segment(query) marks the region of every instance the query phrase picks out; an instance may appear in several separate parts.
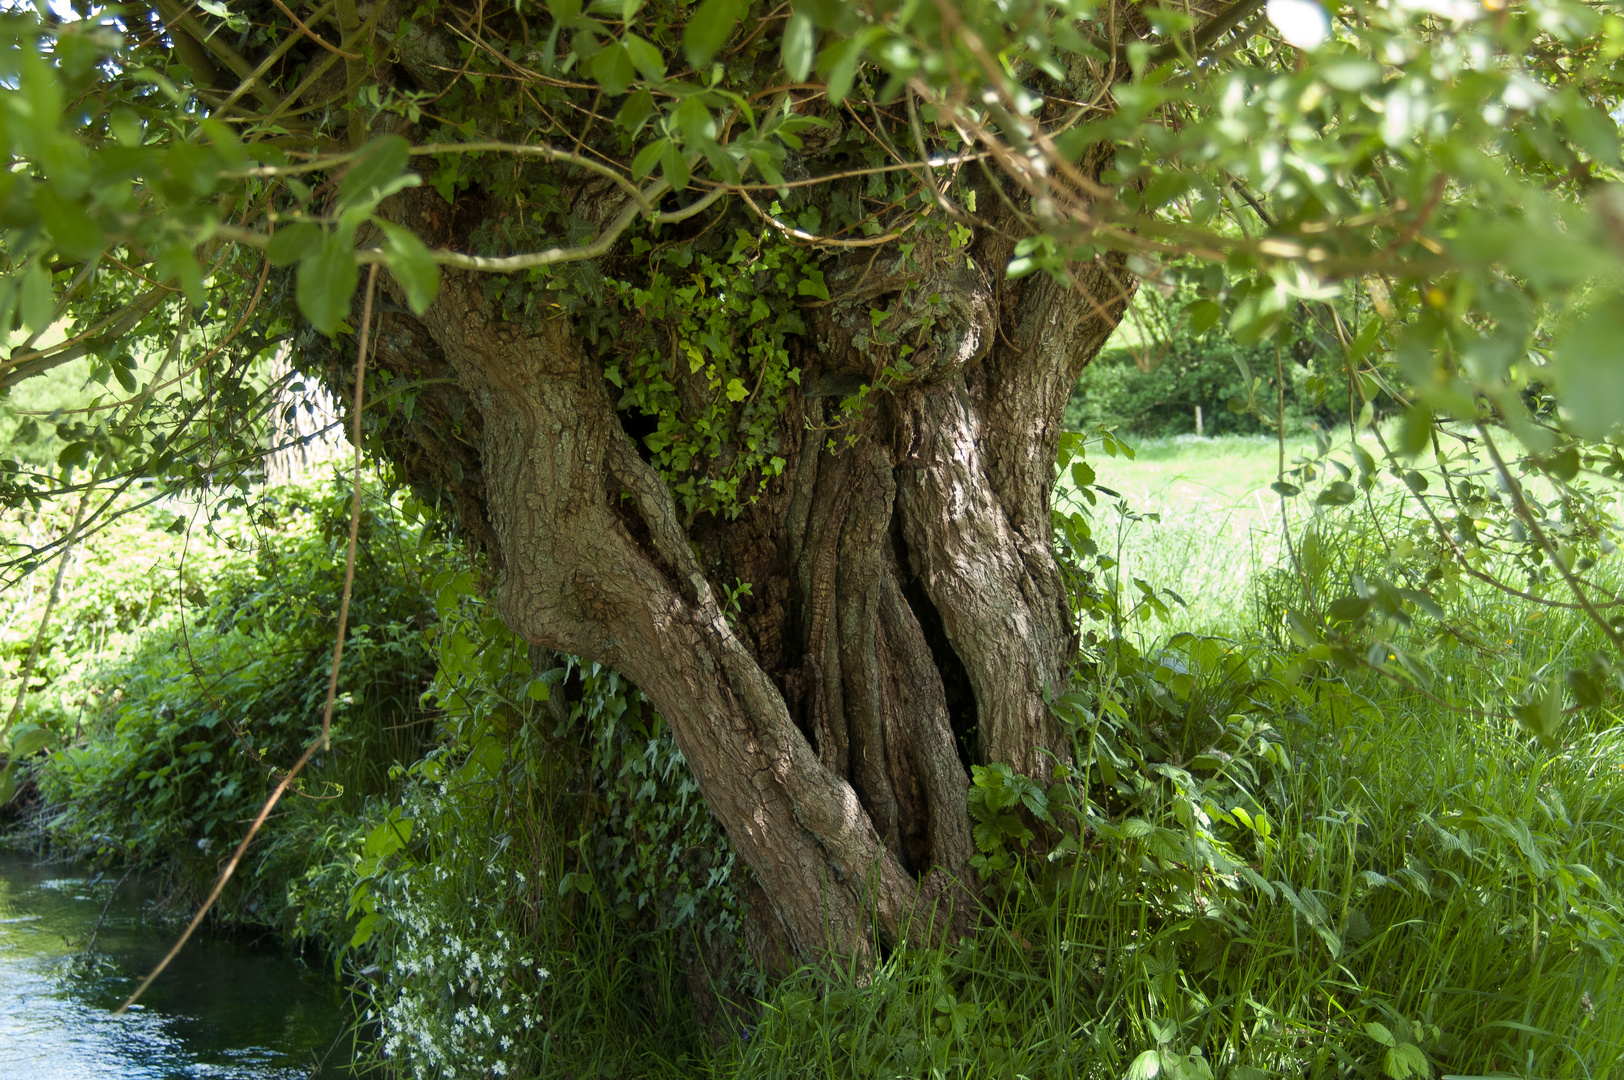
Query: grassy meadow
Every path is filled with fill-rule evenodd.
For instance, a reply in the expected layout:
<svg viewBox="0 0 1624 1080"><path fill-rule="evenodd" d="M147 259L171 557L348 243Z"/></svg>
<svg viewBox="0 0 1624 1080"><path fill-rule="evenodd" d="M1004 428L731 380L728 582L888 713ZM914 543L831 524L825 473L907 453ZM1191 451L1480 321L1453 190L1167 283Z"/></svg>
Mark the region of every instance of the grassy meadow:
<svg viewBox="0 0 1624 1080"><path fill-rule="evenodd" d="M1241 627L1237 619L1251 604L1250 583L1260 572L1277 564L1282 554L1280 498L1269 486L1277 478L1278 446L1273 438L1241 436L1216 438L1179 437L1132 443L1135 457L1092 455L1089 460L1096 473L1095 540L1102 551L1118 559L1123 580L1138 577L1156 586L1175 589L1187 603L1159 628L1165 632L1232 633ZM1057 503L1076 505L1076 487L1069 476L1063 476L1057 491Z"/></svg>

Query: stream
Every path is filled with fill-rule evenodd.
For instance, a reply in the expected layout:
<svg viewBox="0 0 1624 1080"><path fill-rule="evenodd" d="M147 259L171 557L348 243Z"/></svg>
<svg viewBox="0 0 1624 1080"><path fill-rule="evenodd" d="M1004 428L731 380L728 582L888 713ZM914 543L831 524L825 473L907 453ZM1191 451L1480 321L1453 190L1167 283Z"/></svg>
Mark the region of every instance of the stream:
<svg viewBox="0 0 1624 1080"><path fill-rule="evenodd" d="M133 875L113 894L117 873L97 878L81 867L59 862L36 865L29 856L0 851L0 1076L8 1080L75 1080L100 1077L140 1080L205 1077L256 1080L338 1075L349 1062L348 1009L340 987L278 948L197 935L129 1013L117 1018L111 1012L170 948L176 932L143 921L152 891ZM111 893L92 954L84 948Z"/></svg>

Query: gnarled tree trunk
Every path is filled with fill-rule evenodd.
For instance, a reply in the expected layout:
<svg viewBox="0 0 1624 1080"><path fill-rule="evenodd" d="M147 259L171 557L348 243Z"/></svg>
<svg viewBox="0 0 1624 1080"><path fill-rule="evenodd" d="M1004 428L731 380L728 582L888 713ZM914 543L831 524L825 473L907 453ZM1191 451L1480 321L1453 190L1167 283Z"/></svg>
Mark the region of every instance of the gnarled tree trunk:
<svg viewBox="0 0 1624 1080"><path fill-rule="evenodd" d="M781 929L801 956L865 954L871 926L893 941L916 919L943 926L951 909L965 916L972 847L966 797L971 761L1002 761L1043 778L1059 745L1044 690L1061 685L1074 637L1053 550L1048 502L1061 413L1079 371L1106 340L1132 288L1109 259L1082 269L1075 289L1041 276L1006 283L998 272L1010 254L986 237L965 252L943 246L834 255L822 263L833 301L808 308L801 380L783 437L784 472L734 521L703 517L685 526L666 484L622 427L602 374L566 318L510 324L493 318L478 279L451 274L424 318L392 309L378 326L376 362L402 375L455 379L418 403L436 422L407 424L395 451L410 475L448 487L493 561L499 612L528 641L610 664L633 680L666 717L710 807L766 892ZM876 395L830 449L823 425L836 400L877 369L868 312L883 300L922 320L926 297L936 297L909 380ZM427 234L453 215L421 188L400 198L395 217ZM740 579L753 585L735 616L722 609L714 585Z"/></svg>

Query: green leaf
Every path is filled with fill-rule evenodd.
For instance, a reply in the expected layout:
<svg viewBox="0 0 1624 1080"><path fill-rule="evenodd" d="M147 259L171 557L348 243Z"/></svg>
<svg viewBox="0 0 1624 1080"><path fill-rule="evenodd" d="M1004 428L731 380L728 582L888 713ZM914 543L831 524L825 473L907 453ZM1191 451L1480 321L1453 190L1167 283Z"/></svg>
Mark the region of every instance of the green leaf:
<svg viewBox="0 0 1624 1080"><path fill-rule="evenodd" d="M663 56L659 49L650 42L634 33L627 32L623 44L632 64L643 77L651 82L659 82L664 80L666 73L666 67Z"/></svg>
<svg viewBox="0 0 1624 1080"><path fill-rule="evenodd" d="M616 96L624 94L636 77L637 72L629 52L624 43L616 43L601 50L591 61L589 67L590 73L607 95Z"/></svg>
<svg viewBox="0 0 1624 1080"><path fill-rule="evenodd" d="M380 921L380 917L376 912L363 915L359 921L350 943L350 948L355 949L361 947L374 935Z"/></svg>
<svg viewBox="0 0 1624 1080"><path fill-rule="evenodd" d="M1187 310L1189 331L1193 334L1201 334L1216 325L1222 313L1220 305L1215 301L1208 299L1195 302Z"/></svg>
<svg viewBox="0 0 1624 1080"><path fill-rule="evenodd" d="M844 38L830 45L819 55L818 68L826 73L825 77L830 103L838 105L848 95L854 82L856 67L862 53L862 41L858 38Z"/></svg>
<svg viewBox="0 0 1624 1080"><path fill-rule="evenodd" d="M728 381L725 392L728 400L735 403L742 401L749 396L749 392L740 379L735 378Z"/></svg>
<svg viewBox="0 0 1624 1080"><path fill-rule="evenodd" d="M10 802L15 790L15 772L16 766L14 761L7 763L4 769L0 771L0 808Z"/></svg>
<svg viewBox="0 0 1624 1080"><path fill-rule="evenodd" d="M19 301L20 313L24 327L31 333L41 333L48 325L55 306L55 297L48 274L39 260L30 260L22 276Z"/></svg>
<svg viewBox="0 0 1624 1080"><path fill-rule="evenodd" d="M395 192L422 182L416 175L404 173L410 159L410 144L402 136L390 135L374 140L366 145L345 173L341 182L338 206L341 210L352 206L373 205Z"/></svg>
<svg viewBox="0 0 1624 1080"><path fill-rule="evenodd" d="M178 281L188 300L195 306L200 306L207 301L201 269L190 247L178 241L166 246L155 263L161 281Z"/></svg>
<svg viewBox="0 0 1624 1080"><path fill-rule="evenodd" d="M1394 1080L1408 1080L1413 1076L1430 1076L1430 1066L1423 1051L1413 1043L1403 1042L1388 1050L1384 1056L1383 1071Z"/></svg>
<svg viewBox="0 0 1624 1080"><path fill-rule="evenodd" d="M1526 699L1513 707L1512 711L1521 725L1543 742L1553 744L1563 724L1562 707L1562 695L1554 684L1546 683L1533 688Z"/></svg>
<svg viewBox="0 0 1624 1080"><path fill-rule="evenodd" d="M690 171L682 154L675 145L668 140L663 140L665 144L660 157L662 176L674 191L684 190L688 185L690 178Z"/></svg>
<svg viewBox="0 0 1624 1080"><path fill-rule="evenodd" d="M387 267L406 293L409 305L415 314L422 315L433 301L440 282L440 271L425 243L411 231L393 223L378 221L386 236L385 259Z"/></svg>
<svg viewBox="0 0 1624 1080"><path fill-rule="evenodd" d="M704 0L690 16L683 34L683 45L690 64L697 70L706 67L728 39L742 13L740 0Z"/></svg>
<svg viewBox="0 0 1624 1080"><path fill-rule="evenodd" d="M1382 74L1380 66L1373 61L1358 57L1349 56L1341 58L1316 62L1312 71L1335 89L1351 92L1358 91L1380 82Z"/></svg>
<svg viewBox="0 0 1624 1080"><path fill-rule="evenodd" d="M1342 506L1353 502L1357 496L1355 489L1349 482L1338 480L1327 485L1316 499L1316 505Z"/></svg>
<svg viewBox="0 0 1624 1080"><path fill-rule="evenodd" d="M403 848L410 838L415 822L411 819L391 818L370 831L363 842L363 853L365 857L377 859L385 857Z"/></svg>
<svg viewBox="0 0 1624 1080"><path fill-rule="evenodd" d="M791 81L798 82L805 81L811 70L815 57L816 32L811 17L803 11L795 11L786 23L781 48L784 70Z"/></svg>
<svg viewBox="0 0 1624 1080"><path fill-rule="evenodd" d="M35 185L33 194L35 209L61 252L73 257L89 260L98 255L106 245L105 234L99 224L90 218L83 206L64 197L50 184Z"/></svg>
<svg viewBox="0 0 1624 1080"><path fill-rule="evenodd" d="M1584 438L1601 438L1624 419L1624 291L1612 291L1593 301L1586 313L1559 338L1553 350L1553 361L1559 389L1559 402L1566 413L1572 430Z"/></svg>
<svg viewBox="0 0 1624 1080"><path fill-rule="evenodd" d="M1144 1051L1135 1058L1124 1075L1124 1080L1153 1080L1161 1071L1160 1053L1153 1049Z"/></svg>
<svg viewBox="0 0 1624 1080"><path fill-rule="evenodd" d="M115 362L112 366L113 374L126 393L134 393L139 388L131 370L134 361L126 356Z"/></svg>
<svg viewBox="0 0 1624 1080"><path fill-rule="evenodd" d="M1401 452L1408 456L1413 457L1425 451L1431 444L1433 428L1433 415L1431 410L1424 405L1418 403L1407 409L1400 431L1399 440Z"/></svg>
<svg viewBox="0 0 1624 1080"><path fill-rule="evenodd" d="M297 272L296 297L299 309L318 331L331 335L349 313L350 301L358 282L358 269L353 250L345 238L337 233L326 233L318 246L301 261Z"/></svg>
<svg viewBox="0 0 1624 1080"><path fill-rule="evenodd" d="M808 270L808 276L797 284L797 295L813 296L826 301L831 298L824 280L824 276L822 270Z"/></svg>
<svg viewBox="0 0 1624 1080"><path fill-rule="evenodd" d="M281 267L295 264L320 244L323 234L320 228L308 222L296 222L281 227L272 235L266 250L267 258L273 266Z"/></svg>
<svg viewBox="0 0 1624 1080"><path fill-rule="evenodd" d="M686 99L675 111L673 118L686 143L693 147L714 141L716 134L716 124L710 111L699 97L695 96Z"/></svg>
<svg viewBox="0 0 1624 1080"><path fill-rule="evenodd" d="M14 734L11 740L10 756L14 759L21 759L31 756L48 745L51 740L51 733L45 728L33 727L25 731Z"/></svg>
<svg viewBox="0 0 1624 1080"><path fill-rule="evenodd" d="M1366 615L1373 605L1371 600L1349 594L1327 605L1326 614L1331 620L1346 623L1356 623Z"/></svg>
<svg viewBox="0 0 1624 1080"><path fill-rule="evenodd" d="M616 116L615 121L618 126L635 136L655 113L656 107L651 93L646 90L639 90L629 95Z"/></svg>
<svg viewBox="0 0 1624 1080"><path fill-rule="evenodd" d="M642 148L634 158L632 164L632 174L634 179L640 180L649 175L671 144L669 139L662 138L655 140Z"/></svg>

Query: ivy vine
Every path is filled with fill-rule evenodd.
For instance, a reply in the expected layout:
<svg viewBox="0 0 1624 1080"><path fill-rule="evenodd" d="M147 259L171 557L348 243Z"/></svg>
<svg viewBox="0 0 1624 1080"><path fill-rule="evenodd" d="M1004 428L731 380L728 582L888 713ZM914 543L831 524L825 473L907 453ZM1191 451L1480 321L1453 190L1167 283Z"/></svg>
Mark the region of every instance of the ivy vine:
<svg viewBox="0 0 1624 1080"><path fill-rule="evenodd" d="M614 282L614 293L624 309L637 315L618 335L604 362L607 380L622 391L616 408L654 419L655 427L642 441L686 514L713 513L734 518L783 472L782 439L791 383L798 386L802 375L789 349L789 338L806 333L796 302L800 297L830 298L814 254L771 235L753 235L739 228L729 249L715 258L685 245L656 249L645 240L634 240L635 255L648 255L648 272L644 283Z"/></svg>

